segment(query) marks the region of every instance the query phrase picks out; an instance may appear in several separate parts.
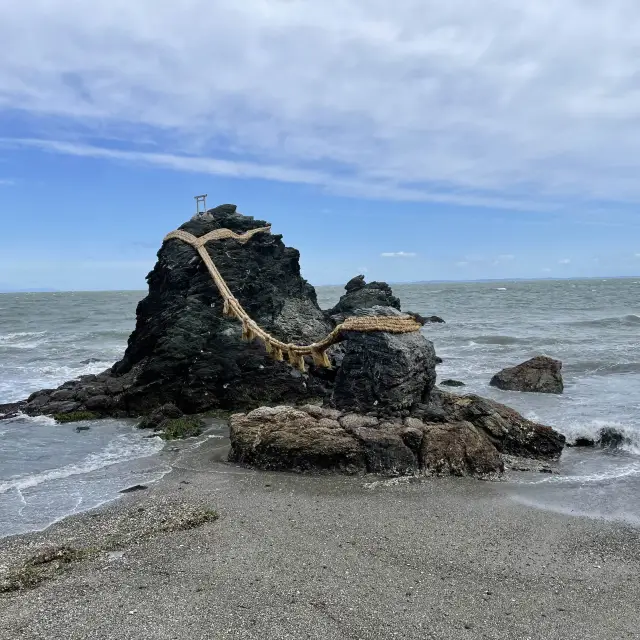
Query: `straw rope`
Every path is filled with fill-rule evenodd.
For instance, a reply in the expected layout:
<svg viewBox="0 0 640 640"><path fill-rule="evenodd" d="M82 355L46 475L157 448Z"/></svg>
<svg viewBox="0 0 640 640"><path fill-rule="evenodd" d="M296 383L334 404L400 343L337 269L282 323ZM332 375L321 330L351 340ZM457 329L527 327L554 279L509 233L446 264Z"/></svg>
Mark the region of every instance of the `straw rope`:
<svg viewBox="0 0 640 640"><path fill-rule="evenodd" d="M270 233L270 226L254 229L242 234L238 234L226 228L214 230L199 238L182 230L173 231L164 238L163 242L173 239L178 239L194 247L204 262L223 300L223 315L238 318L242 323L244 340L251 341L257 338L263 342L267 351L275 360L282 361L286 353L289 363L305 372L304 356L311 356L315 365L330 368L331 364L326 352L330 346L343 340L347 332L385 332L401 334L418 331L421 325L411 316L382 316L348 317L322 340L306 346L283 342L272 336L259 326L250 317L232 293L210 256L205 246L208 241L224 239L234 239L243 244L257 233Z"/></svg>

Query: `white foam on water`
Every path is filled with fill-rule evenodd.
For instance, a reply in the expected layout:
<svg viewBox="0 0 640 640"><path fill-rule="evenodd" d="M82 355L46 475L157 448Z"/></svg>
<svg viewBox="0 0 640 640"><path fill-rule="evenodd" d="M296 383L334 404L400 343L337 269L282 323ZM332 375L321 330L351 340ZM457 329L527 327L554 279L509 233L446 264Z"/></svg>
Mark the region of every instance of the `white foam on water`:
<svg viewBox="0 0 640 640"><path fill-rule="evenodd" d="M12 490L23 491L40 485L75 476L83 475L100 469L128 461L153 455L163 449L163 441L159 438L143 438L134 434L124 434L116 437L101 451L89 454L81 462L71 464L37 473L18 476L0 482L0 495Z"/></svg>

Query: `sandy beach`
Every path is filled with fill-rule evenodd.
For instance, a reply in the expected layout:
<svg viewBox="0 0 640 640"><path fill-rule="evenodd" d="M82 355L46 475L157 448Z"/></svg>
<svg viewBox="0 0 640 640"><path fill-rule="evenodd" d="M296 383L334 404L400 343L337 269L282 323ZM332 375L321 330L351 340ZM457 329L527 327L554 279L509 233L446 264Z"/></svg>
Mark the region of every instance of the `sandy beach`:
<svg viewBox="0 0 640 640"><path fill-rule="evenodd" d="M469 479L424 479L418 482L378 482L375 478L297 475L246 470L226 463L227 441L211 437L199 446L192 440L167 447L164 454L174 469L158 483L91 512L68 518L41 532L0 540L0 573L16 578L35 555L42 563L25 575L36 575L39 585L0 594L0 636L4 639L154 639L265 638L372 639L393 638L574 639L587 640L637 638L640 627L640 531L624 525L556 514L523 506L512 499L510 483L481 482ZM70 558L48 562L41 550L72 550Z"/></svg>

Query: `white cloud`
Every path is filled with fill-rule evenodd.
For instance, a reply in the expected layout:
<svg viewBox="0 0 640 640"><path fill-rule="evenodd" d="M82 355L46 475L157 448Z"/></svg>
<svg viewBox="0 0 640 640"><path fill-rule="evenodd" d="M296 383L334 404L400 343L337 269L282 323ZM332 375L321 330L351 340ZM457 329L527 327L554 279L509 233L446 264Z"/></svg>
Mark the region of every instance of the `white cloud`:
<svg viewBox="0 0 640 640"><path fill-rule="evenodd" d="M565 265L567 265L571 263L571 260L567 258L565 258L558 261L558 264Z"/></svg>
<svg viewBox="0 0 640 640"><path fill-rule="evenodd" d="M381 257L390 258L413 258L417 256L417 253L400 251L398 252L386 252L380 253Z"/></svg>
<svg viewBox="0 0 640 640"><path fill-rule="evenodd" d="M11 186L15 185L15 181L11 179L0 179L0 186Z"/></svg>
<svg viewBox="0 0 640 640"><path fill-rule="evenodd" d="M636 258L640 258L640 253L636 253L635 256Z"/></svg>
<svg viewBox="0 0 640 640"><path fill-rule="evenodd" d="M503 254L497 257L498 261L511 261L515 260L516 255L510 254Z"/></svg>
<svg viewBox="0 0 640 640"><path fill-rule="evenodd" d="M543 267L542 272L547 273L549 273L553 270L549 268L544 268Z"/></svg>
<svg viewBox="0 0 640 640"><path fill-rule="evenodd" d="M458 267L464 267L468 266L469 262L467 261L460 261L456 263L457 268Z"/></svg>
<svg viewBox="0 0 640 640"><path fill-rule="evenodd" d="M80 127L87 139L74 138L74 146L56 148L57 153L76 153L90 138L96 141L89 156L97 156L106 139L134 147L134 154L106 149L103 158L156 164L177 169L323 185L342 194L524 209L545 209L568 197L640 202L640 130L635 124L640 107L640 88L637 83L637 44L640 39L640 5L630 0L591 1L582 0L473 3L457 0L445 3L428 0L327 0L323 1L229 0L135 1L32 0L0 3L0 39L11 54L0 61L0 109L25 114L42 138Z"/></svg>

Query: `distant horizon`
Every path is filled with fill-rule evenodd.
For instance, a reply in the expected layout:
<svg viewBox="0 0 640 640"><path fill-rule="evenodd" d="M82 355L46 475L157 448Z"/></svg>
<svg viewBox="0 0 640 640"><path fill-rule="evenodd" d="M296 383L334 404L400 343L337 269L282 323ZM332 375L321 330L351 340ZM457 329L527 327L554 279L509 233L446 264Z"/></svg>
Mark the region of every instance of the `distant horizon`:
<svg viewBox="0 0 640 640"><path fill-rule="evenodd" d="M599 280L603 281L616 280L626 280L640 278L640 275L616 276L591 276L575 277L509 278L490 278L463 280L457 279L422 280L412 281L383 281L392 286L398 285L441 284L464 284L506 282L541 282ZM0 294L40 293L44 294L51 293L112 293L145 292L149 290L135 288L127 289L79 289L57 290L49 288L35 288L31 289L0 289ZM331 287L345 287L346 283L340 284L315 284L311 283L314 288ZM370 282L374 280L366 280Z"/></svg>

